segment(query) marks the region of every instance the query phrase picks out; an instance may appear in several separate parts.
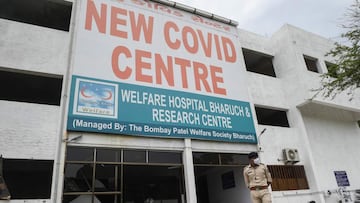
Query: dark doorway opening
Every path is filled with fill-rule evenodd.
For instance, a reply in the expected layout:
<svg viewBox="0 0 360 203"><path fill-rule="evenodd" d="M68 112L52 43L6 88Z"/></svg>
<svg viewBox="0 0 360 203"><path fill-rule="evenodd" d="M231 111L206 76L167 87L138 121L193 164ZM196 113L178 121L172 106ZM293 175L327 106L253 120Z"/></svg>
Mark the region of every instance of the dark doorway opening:
<svg viewBox="0 0 360 203"><path fill-rule="evenodd" d="M196 184L197 198L197 202L200 203L206 203L210 202L209 199L209 195L208 186L207 177L206 175L202 175L198 174L200 175L196 176Z"/></svg>
<svg viewBox="0 0 360 203"><path fill-rule="evenodd" d="M143 203L147 202L150 203L154 202L165 203L182 203L184 199L183 182L183 168L179 166L159 166L137 165L124 165L124 202Z"/></svg>
<svg viewBox="0 0 360 203"><path fill-rule="evenodd" d="M198 152L193 152L194 170L196 189L197 203L206 203L229 202L250 202L249 190L246 187L243 177L243 167L247 164L248 160L246 154L219 153Z"/></svg>

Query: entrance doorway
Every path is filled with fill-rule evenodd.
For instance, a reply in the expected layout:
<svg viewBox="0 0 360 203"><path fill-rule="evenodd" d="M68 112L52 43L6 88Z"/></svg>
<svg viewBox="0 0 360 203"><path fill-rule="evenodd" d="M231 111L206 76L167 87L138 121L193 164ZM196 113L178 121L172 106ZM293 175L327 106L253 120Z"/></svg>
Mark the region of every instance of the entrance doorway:
<svg viewBox="0 0 360 203"><path fill-rule="evenodd" d="M63 199L63 203L183 203L185 198L182 157L182 152L157 151L147 150L114 149L85 147L67 147L64 181Z"/></svg>
<svg viewBox="0 0 360 203"><path fill-rule="evenodd" d="M134 203L181 203L183 196L182 172L182 167L164 166L149 166L125 165L124 168L124 202L127 203L133 202Z"/></svg>
<svg viewBox="0 0 360 203"><path fill-rule="evenodd" d="M218 153L214 153L194 152L193 155L196 190L197 198L197 203L241 202L250 202L249 192L245 185L243 177L243 167L248 163L247 155L240 154Z"/></svg>

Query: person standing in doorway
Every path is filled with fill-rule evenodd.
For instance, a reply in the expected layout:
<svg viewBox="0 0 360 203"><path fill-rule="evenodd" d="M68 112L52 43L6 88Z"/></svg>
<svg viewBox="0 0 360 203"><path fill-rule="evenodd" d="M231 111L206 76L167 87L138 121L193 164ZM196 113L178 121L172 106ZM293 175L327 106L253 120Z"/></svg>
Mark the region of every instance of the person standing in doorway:
<svg viewBox="0 0 360 203"><path fill-rule="evenodd" d="M244 169L243 173L246 186L249 188L251 197L252 203L271 203L271 195L268 188L272 181L271 175L266 165L261 163L257 152L252 152L248 154L249 161L249 165L247 165Z"/></svg>

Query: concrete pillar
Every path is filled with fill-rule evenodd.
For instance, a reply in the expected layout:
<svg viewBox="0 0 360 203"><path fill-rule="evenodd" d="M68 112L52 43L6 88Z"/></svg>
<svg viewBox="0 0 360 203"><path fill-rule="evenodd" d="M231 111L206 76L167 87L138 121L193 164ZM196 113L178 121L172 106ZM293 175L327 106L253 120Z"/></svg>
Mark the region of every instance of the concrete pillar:
<svg viewBox="0 0 360 203"><path fill-rule="evenodd" d="M184 174L185 181L186 199L186 203L197 203L196 192L195 178L194 171L193 159L191 145L191 139L185 139L184 142L185 142L185 146L183 154Z"/></svg>

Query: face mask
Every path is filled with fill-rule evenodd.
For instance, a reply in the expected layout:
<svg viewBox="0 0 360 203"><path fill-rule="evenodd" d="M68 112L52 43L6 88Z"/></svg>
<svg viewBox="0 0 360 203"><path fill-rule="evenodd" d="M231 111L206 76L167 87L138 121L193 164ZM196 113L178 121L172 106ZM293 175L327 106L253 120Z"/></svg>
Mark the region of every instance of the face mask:
<svg viewBox="0 0 360 203"><path fill-rule="evenodd" d="M261 159L257 158L255 159L254 160L254 164L259 165L260 165L260 160Z"/></svg>

